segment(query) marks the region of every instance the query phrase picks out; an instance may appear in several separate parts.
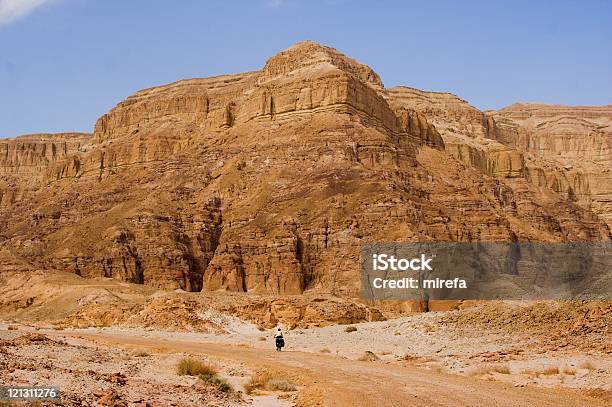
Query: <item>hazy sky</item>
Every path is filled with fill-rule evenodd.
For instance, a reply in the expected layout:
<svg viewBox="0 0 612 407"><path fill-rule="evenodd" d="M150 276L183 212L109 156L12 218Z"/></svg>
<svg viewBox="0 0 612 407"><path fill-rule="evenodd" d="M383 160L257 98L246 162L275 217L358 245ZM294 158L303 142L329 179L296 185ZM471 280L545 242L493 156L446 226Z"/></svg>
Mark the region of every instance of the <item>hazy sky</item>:
<svg viewBox="0 0 612 407"><path fill-rule="evenodd" d="M125 97L140 89L181 79L260 69L268 57L300 40L311 39L336 48L377 71L387 87L405 85L427 90L453 92L481 109L496 109L520 100L568 104L612 104L612 1L407 1L291 0L214 1L178 0L0 0L0 138L34 132L91 131L96 119Z"/></svg>

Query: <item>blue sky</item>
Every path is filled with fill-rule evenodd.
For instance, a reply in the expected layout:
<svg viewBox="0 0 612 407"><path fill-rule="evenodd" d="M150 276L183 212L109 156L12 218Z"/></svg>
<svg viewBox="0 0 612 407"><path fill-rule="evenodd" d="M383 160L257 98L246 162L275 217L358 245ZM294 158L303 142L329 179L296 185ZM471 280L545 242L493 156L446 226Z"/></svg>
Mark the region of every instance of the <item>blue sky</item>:
<svg viewBox="0 0 612 407"><path fill-rule="evenodd" d="M34 132L91 131L96 119L125 97L140 89L181 79L260 69L268 57L300 40L310 39L329 45L370 66L380 74L386 86L405 85L427 90L453 92L481 109L496 109L520 100L567 104L612 104L612 1L412 1L290 0L216 1L176 0L0 0L0 138Z"/></svg>

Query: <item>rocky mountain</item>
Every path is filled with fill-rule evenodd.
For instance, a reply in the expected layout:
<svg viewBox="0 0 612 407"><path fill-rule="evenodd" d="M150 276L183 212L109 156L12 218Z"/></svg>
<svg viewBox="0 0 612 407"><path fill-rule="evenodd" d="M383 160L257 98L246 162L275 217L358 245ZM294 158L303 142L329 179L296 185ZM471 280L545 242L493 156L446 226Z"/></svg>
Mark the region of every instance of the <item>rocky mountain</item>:
<svg viewBox="0 0 612 407"><path fill-rule="evenodd" d="M12 139L0 139L0 207L8 207L20 200L30 191L34 191L41 186L45 179L47 169L51 164L68 158L83 151L85 147L89 142L90 135L82 133L63 133L59 134L39 134L23 136Z"/></svg>
<svg viewBox="0 0 612 407"><path fill-rule="evenodd" d="M393 104L414 109L427 117L441 134L448 152L456 158L510 185L524 180L538 187L550 189L583 207L594 212L612 227L612 106L566 106L535 104L516 104L497 111L482 112L456 96L448 93L427 92L405 87L388 89L388 100Z"/></svg>
<svg viewBox="0 0 612 407"><path fill-rule="evenodd" d="M93 134L43 135L0 141L0 268L4 270L68 270L85 277L102 276L169 289L295 294L307 291L353 297L358 294L359 250L361 243L376 241L610 241L610 201L610 106L597 108L520 105L493 112L480 112L452 94L424 92L408 88L386 89L376 72L331 48L303 41L269 59L261 71L201 79L190 79L140 91L120 103L97 121Z"/></svg>
<svg viewBox="0 0 612 407"><path fill-rule="evenodd" d="M520 151L526 156L525 177L536 185L552 189L594 212L612 226L612 105L597 107L576 107L530 104L516 104L495 112L490 112L489 116L497 123L494 138L504 144Z"/></svg>

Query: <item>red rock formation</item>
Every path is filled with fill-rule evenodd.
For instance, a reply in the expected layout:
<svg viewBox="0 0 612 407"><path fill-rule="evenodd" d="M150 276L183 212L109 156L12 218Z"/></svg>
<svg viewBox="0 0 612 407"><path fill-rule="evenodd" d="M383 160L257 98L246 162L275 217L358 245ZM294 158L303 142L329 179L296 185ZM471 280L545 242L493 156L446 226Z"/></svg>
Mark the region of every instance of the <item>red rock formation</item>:
<svg viewBox="0 0 612 407"><path fill-rule="evenodd" d="M598 107L576 106L577 107L534 104L516 104L490 114L497 124L496 132L492 135L502 143L525 153L528 158L525 177L535 184L552 189L596 213L610 225L612 225L612 105Z"/></svg>
<svg viewBox="0 0 612 407"><path fill-rule="evenodd" d="M0 139L0 207L7 207L27 196L27 192L39 188L44 180L47 168L54 163L76 156L84 151L90 139L90 135L82 133L63 133L59 134L38 134L22 136L12 139Z"/></svg>
<svg viewBox="0 0 612 407"><path fill-rule="evenodd" d="M612 225L612 173L610 169L612 162L612 106L590 107L577 107L535 104L516 104L500 110L483 113L459 98L449 93L426 92L411 88L397 87L386 91L387 98L392 105L409 107L427 116L443 137L446 151L463 162L471 165L490 175L504 180L507 185L520 184L523 179L536 186L550 189L599 215L608 225Z"/></svg>
<svg viewBox="0 0 612 407"><path fill-rule="evenodd" d="M454 108L452 101L430 110L404 102L399 92L385 91L379 77L369 68L327 47L304 41L270 59L262 71L203 79L192 79L137 92L98 120L91 142L79 150L45 166L43 180L26 200L17 200L1 210L0 264L26 264L33 269L68 269L85 276L104 276L166 288L288 294L299 294L306 290L348 296L358 294L359 245L373 241L542 241L610 241L610 230L596 215L554 191L527 181L518 150L493 139L491 118L473 109L463 119L464 105ZM450 138L453 120L461 121L460 131ZM448 110L448 122L439 116ZM480 148L488 143L495 148Z"/></svg>

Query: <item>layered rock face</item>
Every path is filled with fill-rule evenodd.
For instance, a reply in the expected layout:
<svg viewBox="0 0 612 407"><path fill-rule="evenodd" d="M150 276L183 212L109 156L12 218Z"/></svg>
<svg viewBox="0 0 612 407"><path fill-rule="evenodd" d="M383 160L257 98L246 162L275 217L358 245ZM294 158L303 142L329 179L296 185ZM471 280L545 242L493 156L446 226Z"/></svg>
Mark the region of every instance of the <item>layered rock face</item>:
<svg viewBox="0 0 612 407"><path fill-rule="evenodd" d="M374 241L609 241L610 229L595 214L553 190L525 181L525 171L505 151L521 153L490 135L489 117L475 111L472 123L454 140L438 114L405 102L396 92L385 90L379 77L370 69L328 47L304 41L269 59L262 71L203 79L193 79L144 90L126 99L97 121L91 142L77 152L45 165L42 181L29 198L1 209L0 264L13 264L25 269L70 270L83 276L103 276L170 289L298 294L308 291L355 297L358 287L360 244ZM460 153L462 139L486 140L500 150L498 159L470 146ZM460 154L481 154L482 166L467 158ZM507 184L505 176L524 181L519 184ZM447 106L438 109L463 117Z"/></svg>
<svg viewBox="0 0 612 407"><path fill-rule="evenodd" d="M387 98L392 105L411 108L425 115L442 135L447 152L466 164L476 167L490 176L502 178L511 178L522 177L525 171L524 158L521 152L495 140L496 124L494 120L456 96L449 93L433 92L428 92L406 87L396 87L390 89L386 92Z"/></svg>
<svg viewBox="0 0 612 407"><path fill-rule="evenodd" d="M592 210L612 226L612 105L597 107L577 107L533 104L516 104L495 112L490 112L489 116L495 120L497 130L491 135L502 143L525 153L529 159L526 163L526 177L535 184L549 188L575 201L584 207Z"/></svg>
<svg viewBox="0 0 612 407"><path fill-rule="evenodd" d="M612 126L612 106L580 107L534 104L516 104L497 111L482 112L452 94L420 91L412 88L398 87L387 90L387 98L392 105L410 107L427 116L442 135L447 151L456 158L490 175L503 180L509 186L520 186L524 179L530 184L552 190L561 195L598 214L608 225L612 225Z"/></svg>
<svg viewBox="0 0 612 407"><path fill-rule="evenodd" d="M41 186L44 181L47 168L54 163L79 154L85 151L91 138L89 134L79 133L63 133L59 134L38 134L23 136L13 139L0 139L0 207L7 207L24 198L28 192Z"/></svg>

